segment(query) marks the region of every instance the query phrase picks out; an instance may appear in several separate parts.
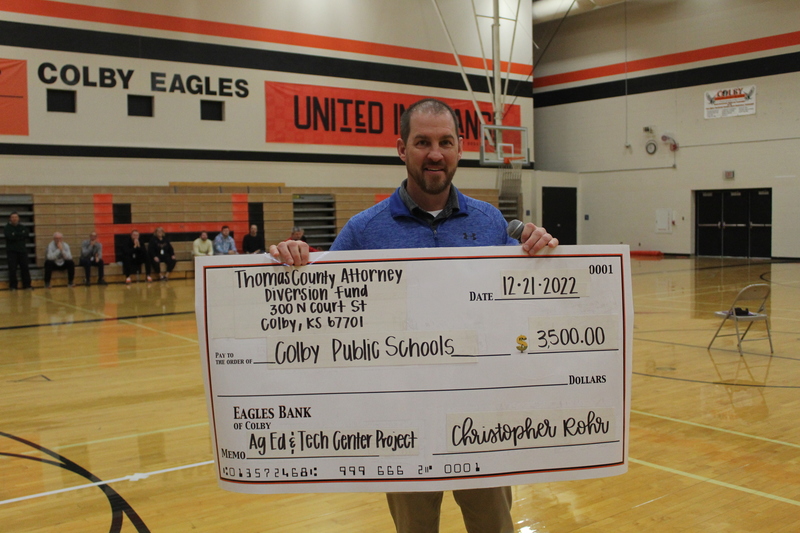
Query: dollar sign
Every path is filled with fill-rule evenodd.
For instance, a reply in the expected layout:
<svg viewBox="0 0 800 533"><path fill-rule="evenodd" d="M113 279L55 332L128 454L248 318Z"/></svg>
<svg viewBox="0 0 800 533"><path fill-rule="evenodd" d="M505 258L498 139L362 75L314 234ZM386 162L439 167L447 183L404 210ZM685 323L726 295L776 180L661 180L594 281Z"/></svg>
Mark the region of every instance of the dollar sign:
<svg viewBox="0 0 800 533"><path fill-rule="evenodd" d="M528 345L526 341L527 337L523 335L519 335L516 340L517 344L517 348L520 352L524 352L528 347Z"/></svg>

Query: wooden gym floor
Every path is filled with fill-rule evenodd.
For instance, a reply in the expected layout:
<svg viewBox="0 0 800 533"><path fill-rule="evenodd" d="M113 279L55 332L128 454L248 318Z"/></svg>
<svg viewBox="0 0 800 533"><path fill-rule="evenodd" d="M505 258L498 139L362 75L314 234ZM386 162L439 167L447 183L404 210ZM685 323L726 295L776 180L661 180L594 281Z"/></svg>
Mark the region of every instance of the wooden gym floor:
<svg viewBox="0 0 800 533"><path fill-rule="evenodd" d="M0 293L0 532L298 532L389 532L394 529L382 494L311 494L259 496L230 493L216 488L195 325L192 279L163 283L82 287ZM614 478L515 486L513 512L518 532L798 532L800 521L800 263L735 259L667 259L659 261L632 261L635 317L629 473ZM719 340L710 351L705 349L720 321L712 313L728 307L739 288L754 282L769 282L773 289L769 307L775 352L771 357L767 341L748 343L741 358L731 337ZM464 532L459 511L448 494L443 509L441 532Z"/></svg>

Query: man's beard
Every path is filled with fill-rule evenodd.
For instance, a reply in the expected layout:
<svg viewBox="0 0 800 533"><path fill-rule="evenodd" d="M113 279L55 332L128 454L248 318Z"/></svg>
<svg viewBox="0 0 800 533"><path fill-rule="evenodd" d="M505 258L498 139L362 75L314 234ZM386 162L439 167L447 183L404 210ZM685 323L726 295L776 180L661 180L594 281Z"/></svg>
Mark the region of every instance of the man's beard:
<svg viewBox="0 0 800 533"><path fill-rule="evenodd" d="M447 168L442 169L445 174L443 178L430 179L426 179L424 167L412 172L407 166L408 174L415 183L417 187L427 194L433 195L437 195L445 191L449 188L454 176L456 168L449 169Z"/></svg>

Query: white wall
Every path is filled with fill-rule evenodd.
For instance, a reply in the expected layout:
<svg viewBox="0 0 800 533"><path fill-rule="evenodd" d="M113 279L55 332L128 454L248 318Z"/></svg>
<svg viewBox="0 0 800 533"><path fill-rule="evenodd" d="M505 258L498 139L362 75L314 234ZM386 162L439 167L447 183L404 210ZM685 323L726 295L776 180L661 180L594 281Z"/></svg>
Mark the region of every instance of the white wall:
<svg viewBox="0 0 800 533"><path fill-rule="evenodd" d="M776 257L800 257L800 241L789 232L798 225L797 205L800 170L800 76L795 55L793 72L743 78L735 80L539 107L535 108L537 170L577 173L580 177L579 242L588 244L625 242L633 249L658 250L667 253L694 253L693 190L771 187L773 192L773 229L772 254ZM627 3L569 18L564 22L537 68L537 79L545 79L545 86L535 88L535 99L549 92L580 87L599 87L602 83L626 79L625 72L606 75L596 68L629 64L628 80L672 72L676 78L693 77L693 70L723 64L745 64L748 60L799 52L798 21L800 17L800 3L792 0L743 1L667 0L652 1L632 0ZM704 92L742 85L757 86L756 114L720 119L704 119ZM672 233L655 233L656 210L672 209L675 222ZM537 44L553 35L554 25L550 23L534 27ZM666 132L679 142L679 149L673 152L659 137ZM649 139L657 140L658 152L650 156L643 149ZM724 180L724 170L735 170L735 180ZM655 134L644 133L644 126L654 127ZM769 39L783 34L779 45ZM584 224L582 213L590 214L590 221Z"/></svg>
<svg viewBox="0 0 800 533"><path fill-rule="evenodd" d="M20 12L0 11L0 21L104 32L121 36L140 36L275 52L288 52L322 59L319 73L297 73L279 69L245 68L205 63L205 57L187 62L110 55L102 50L80 52L55 50L46 43L22 46L0 46L0 58L27 61L29 135L0 135L0 144L11 146L57 147L62 146L191 150L228 150L261 153L299 154L295 162L260 162L139 157L68 157L49 155L0 155L0 183L34 185L162 185L176 181L252 182L281 182L291 186L389 186L397 184L404 174L393 164L356 164L310 163L301 155L314 154L397 157L393 142L383 147L265 142L265 81L469 100L471 95L464 87L444 89L426 86L425 81L405 80L397 83L371 80L371 66L392 68L409 67L459 74L452 57L452 48L432 3L426 0L384 1L273 0L264 3L245 0L191 1L72 0L73 12L51 12L39 5ZM481 57L491 55L490 19L479 17L480 39L470 6L456 0L439 0L442 16L468 74L484 76ZM209 77L213 88L220 78L246 81L248 96L215 97L225 101L225 121L200 121L198 101L206 96L175 92L154 92L150 73L165 72L167 88L174 75ZM530 6L522 2L518 26L504 19L501 26L501 56L508 61L513 40L513 62L519 72L510 76L514 80L525 80L532 64ZM120 82L107 88L65 84L61 78L45 83L38 74L43 63L50 63L60 70L65 64L87 69L91 82L97 82L100 67L133 71L128 88ZM46 112L47 89L65 89L77 91L77 113ZM464 168L457 178L462 187L494 187L494 169ZM127 94L155 95L155 117L127 117ZM325 70L325 58L362 61L363 75L338 76ZM532 99L525 95L513 102L520 107L522 125L533 129ZM480 15L491 15L491 0L475 1ZM501 5L501 16L514 18L516 5ZM489 93L474 93L478 101L491 102ZM478 152L469 152L464 158L477 161ZM58 73L46 68L47 79Z"/></svg>

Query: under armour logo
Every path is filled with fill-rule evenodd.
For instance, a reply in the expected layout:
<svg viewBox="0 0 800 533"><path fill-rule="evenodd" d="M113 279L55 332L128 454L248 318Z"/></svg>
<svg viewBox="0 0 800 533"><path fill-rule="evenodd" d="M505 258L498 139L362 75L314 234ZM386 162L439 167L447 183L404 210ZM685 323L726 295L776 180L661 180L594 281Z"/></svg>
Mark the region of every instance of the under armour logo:
<svg viewBox="0 0 800 533"><path fill-rule="evenodd" d="M477 237L476 233L473 233L469 234L465 232L464 234L463 232L463 236L465 240L477 240Z"/></svg>

